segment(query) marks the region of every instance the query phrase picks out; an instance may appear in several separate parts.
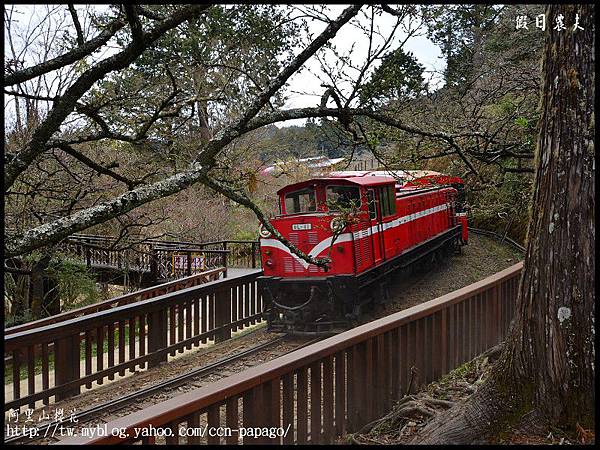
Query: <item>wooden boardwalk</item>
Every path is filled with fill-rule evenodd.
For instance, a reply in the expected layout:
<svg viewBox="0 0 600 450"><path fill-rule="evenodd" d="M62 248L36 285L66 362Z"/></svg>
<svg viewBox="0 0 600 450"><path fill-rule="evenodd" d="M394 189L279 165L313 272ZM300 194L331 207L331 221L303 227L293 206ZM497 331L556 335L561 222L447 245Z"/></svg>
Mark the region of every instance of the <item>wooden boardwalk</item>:
<svg viewBox="0 0 600 450"><path fill-rule="evenodd" d="M63 242L61 249L72 259L83 263L96 274L100 282L123 285L133 283L143 288L219 267L234 268L255 268L261 266L258 241L235 241L227 240L201 243L165 241L151 239L138 242L118 241L114 238L89 235L73 235Z"/></svg>

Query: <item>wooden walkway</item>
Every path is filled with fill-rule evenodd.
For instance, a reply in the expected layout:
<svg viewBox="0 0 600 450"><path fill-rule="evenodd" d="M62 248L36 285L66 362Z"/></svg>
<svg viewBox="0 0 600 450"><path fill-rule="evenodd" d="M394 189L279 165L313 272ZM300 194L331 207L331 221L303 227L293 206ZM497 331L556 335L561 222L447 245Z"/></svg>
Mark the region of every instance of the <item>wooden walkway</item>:
<svg viewBox="0 0 600 450"><path fill-rule="evenodd" d="M110 237L76 234L64 241L61 248L69 257L84 264L97 275L99 282L124 285L134 282L142 288L184 277L219 267L234 268L255 268L261 266L258 241L239 241L227 240L201 243L166 241L149 239L140 242L122 241Z"/></svg>

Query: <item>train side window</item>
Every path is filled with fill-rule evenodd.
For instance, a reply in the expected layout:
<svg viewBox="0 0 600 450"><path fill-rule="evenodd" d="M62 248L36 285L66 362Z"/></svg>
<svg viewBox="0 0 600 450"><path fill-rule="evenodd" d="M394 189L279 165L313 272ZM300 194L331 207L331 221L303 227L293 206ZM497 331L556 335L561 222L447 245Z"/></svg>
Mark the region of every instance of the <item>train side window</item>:
<svg viewBox="0 0 600 450"><path fill-rule="evenodd" d="M395 215L396 213L396 198L395 187L393 186L388 186L388 193L389 207L390 215Z"/></svg>
<svg viewBox="0 0 600 450"><path fill-rule="evenodd" d="M374 191L370 189L368 189L366 195L368 205L369 217L371 221L377 217L375 200L374 195Z"/></svg>
<svg viewBox="0 0 600 450"><path fill-rule="evenodd" d="M287 214L291 214L316 211L315 191L311 188L306 188L304 189L292 192L285 195L285 205Z"/></svg>
<svg viewBox="0 0 600 450"><path fill-rule="evenodd" d="M383 217L384 217L388 215L388 207L387 192L382 186L378 189L379 191L381 215Z"/></svg>
<svg viewBox="0 0 600 450"><path fill-rule="evenodd" d="M385 217L392 215L396 213L395 190L393 186L384 186L379 188L380 195L381 201L381 206L382 216Z"/></svg>
<svg viewBox="0 0 600 450"><path fill-rule="evenodd" d="M326 195L328 208L332 211L340 209L359 208L361 203L359 188L355 186L327 186L326 191Z"/></svg>

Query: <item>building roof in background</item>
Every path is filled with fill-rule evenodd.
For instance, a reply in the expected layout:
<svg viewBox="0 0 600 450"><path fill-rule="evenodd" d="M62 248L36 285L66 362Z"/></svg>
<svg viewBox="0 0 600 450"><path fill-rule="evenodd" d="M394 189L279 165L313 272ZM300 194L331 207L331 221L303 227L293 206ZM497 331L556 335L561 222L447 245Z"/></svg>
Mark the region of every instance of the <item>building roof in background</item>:
<svg viewBox="0 0 600 450"><path fill-rule="evenodd" d="M273 172L289 164L295 164L302 165L309 168L317 168L330 167L335 165L345 160L345 158L329 158L325 156L319 156L315 157L312 157L296 159L292 159L285 161L280 161L276 162L272 165L265 168L260 172L263 174L268 174Z"/></svg>

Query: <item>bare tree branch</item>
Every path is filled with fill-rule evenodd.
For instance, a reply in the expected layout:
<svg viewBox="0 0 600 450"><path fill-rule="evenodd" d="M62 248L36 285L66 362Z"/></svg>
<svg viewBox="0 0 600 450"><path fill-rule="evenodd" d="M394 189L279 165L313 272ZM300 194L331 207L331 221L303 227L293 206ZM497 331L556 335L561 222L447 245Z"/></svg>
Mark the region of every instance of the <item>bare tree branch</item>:
<svg viewBox="0 0 600 450"><path fill-rule="evenodd" d="M272 96L287 80L295 72L345 24L360 10L360 5L355 5L348 8L335 20L296 57L292 60L243 113L241 119L220 131L203 149L195 162L191 163L189 169L150 185L141 186L98 205L29 230L20 238L12 239L6 246L6 257L15 256L58 241L73 233L83 230L95 224L111 219L153 200L174 194L206 178L209 170L215 163L214 157L228 144L247 131L247 124L269 100Z"/></svg>
<svg viewBox="0 0 600 450"><path fill-rule="evenodd" d="M6 89L4 89L4 93L10 95L12 95L18 97L26 98L32 100L51 101L55 101L59 98L58 96L54 97L50 97L34 95L23 92L19 92Z"/></svg>
<svg viewBox="0 0 600 450"><path fill-rule="evenodd" d="M77 38L77 42L80 47L84 45L85 42L82 29L74 4L69 3L68 6L73 22L74 26L76 30Z"/></svg>
<svg viewBox="0 0 600 450"><path fill-rule="evenodd" d="M101 61L87 70L69 87L60 100L56 102L44 120L35 130L27 146L10 161L6 165L4 186L6 192L10 188L20 173L22 173L35 158L45 150L45 144L58 129L67 116L73 111L78 101L92 86L98 80L110 72L123 69L128 66L148 47L169 30L176 27L185 21L197 16L212 5L193 5L178 10L167 19L143 35L144 46L138 45L137 41L133 42L122 51Z"/></svg>
<svg viewBox="0 0 600 450"><path fill-rule="evenodd" d="M108 42L109 39L119 30L125 26L125 22L121 20L116 20L107 25L107 29L94 38L88 41L69 52L52 59L31 67L16 71L9 74L5 74L4 81L4 86L8 86L21 83L73 63L92 53Z"/></svg>
<svg viewBox="0 0 600 450"><path fill-rule="evenodd" d="M125 183L130 190L140 183L138 182L132 181L113 171L95 162L81 153L76 150L71 146L66 143L58 142L54 145L66 153L75 158L84 164L91 168L97 172L111 177L118 181Z"/></svg>

